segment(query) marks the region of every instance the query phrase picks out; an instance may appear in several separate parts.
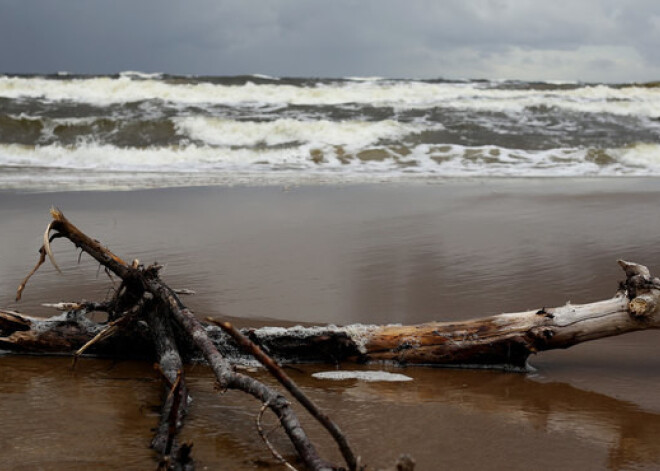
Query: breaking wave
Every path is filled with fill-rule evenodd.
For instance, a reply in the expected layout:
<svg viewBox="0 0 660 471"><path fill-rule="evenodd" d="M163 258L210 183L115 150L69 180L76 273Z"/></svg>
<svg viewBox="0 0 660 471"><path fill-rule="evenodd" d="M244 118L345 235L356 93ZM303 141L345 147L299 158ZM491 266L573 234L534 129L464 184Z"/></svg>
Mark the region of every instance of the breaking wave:
<svg viewBox="0 0 660 471"><path fill-rule="evenodd" d="M71 76L39 77L21 76L0 76L0 97L15 99L29 98L50 101L70 101L102 106L151 100L183 104L212 104L265 106L272 105L330 105L351 104L395 107L399 109L445 107L482 110L519 112L525 108L543 106L582 112L644 115L654 117L660 116L660 88L644 86L614 86L603 85L565 86L557 85L516 87L487 82L445 82L411 81L376 79L352 79L328 81L276 81L269 77L249 76L237 83L165 76L161 74L146 74L135 72L126 72L115 76L87 77Z"/></svg>
<svg viewBox="0 0 660 471"><path fill-rule="evenodd" d="M511 177L660 176L660 88L649 85L610 85L577 83L389 80L376 77L336 79L292 79L257 75L234 77L184 77L128 71L114 76L78 76L70 73L47 76L0 76L0 188L130 188L144 186L392 181L401 180L429 181L459 177Z"/></svg>

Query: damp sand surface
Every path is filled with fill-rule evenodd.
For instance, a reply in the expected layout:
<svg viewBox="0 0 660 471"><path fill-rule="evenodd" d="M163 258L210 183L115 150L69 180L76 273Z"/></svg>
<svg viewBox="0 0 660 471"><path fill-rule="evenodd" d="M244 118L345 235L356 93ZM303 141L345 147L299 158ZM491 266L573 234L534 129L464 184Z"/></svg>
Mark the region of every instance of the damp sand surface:
<svg viewBox="0 0 660 471"><path fill-rule="evenodd" d="M226 316L243 325L343 324L442 321L603 299L612 295L622 277L615 259L623 258L647 264L655 274L660 272L660 251L658 247L660 182L653 179L593 179L483 180L475 179L435 184L188 188L122 192L0 193L0 305L40 316L52 313L40 303L105 298L112 283L86 255L78 265L77 252L60 239L53 244L63 277L45 265L31 281L19 306L12 301L15 287L34 264L51 205L56 205L78 226L125 258L165 264L163 278L173 287L194 289L198 294L184 299L200 316ZM547 352L531 359L535 371L526 374L485 371L341 365L341 369L384 370L413 378L406 382L368 382L355 379L323 380L311 374L335 369L335 365L306 365L288 372L344 428L365 464L385 467L401 453L411 453L421 470L452 469L657 469L660 465L660 398L660 345L657 332L642 332L589 343L562 352ZM156 466L148 445L158 414L160 383L150 364L86 359L72 373L69 358L0 356L0 441L4 470L151 469ZM205 366L193 366L187 372L194 401L181 438L192 441L199 469L278 469L256 433L254 420L260 405L236 392L219 395ZM300 412L325 457L339 459L329 440ZM272 440L287 457L294 454L286 439L276 430Z"/></svg>

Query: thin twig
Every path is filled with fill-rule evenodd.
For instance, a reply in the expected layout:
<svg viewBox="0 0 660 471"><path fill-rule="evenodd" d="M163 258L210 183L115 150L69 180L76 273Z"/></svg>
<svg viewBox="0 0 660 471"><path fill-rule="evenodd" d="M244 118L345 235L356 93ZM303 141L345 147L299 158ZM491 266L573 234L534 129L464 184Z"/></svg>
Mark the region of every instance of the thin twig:
<svg viewBox="0 0 660 471"><path fill-rule="evenodd" d="M94 337L86 343L78 350L74 354L72 364L72 368L75 368L78 359L85 351L98 342L115 334L123 325L127 324L135 318L141 311L144 306L144 301L151 299L151 296L146 296L146 293L131 309L124 313L124 315L113 321L109 322L105 328Z"/></svg>
<svg viewBox="0 0 660 471"><path fill-rule="evenodd" d="M106 267L104 271L110 280L113 288L114 289L116 285L115 283L115 279L113 277L109 269Z"/></svg>
<svg viewBox="0 0 660 471"><path fill-rule="evenodd" d="M94 337L86 343L78 350L74 354L74 367L76 359L82 354L93 345L98 342L113 335L118 329L116 324L120 321L118 320L109 324L100 332Z"/></svg>
<svg viewBox="0 0 660 471"><path fill-rule="evenodd" d="M269 402L265 402L260 409L259 413L257 414L256 421L257 430L261 438L270 451L274 458L284 465L288 470L293 471L298 471L295 467L290 464L275 448L270 442L267 437L267 434L264 432L261 421L264 413L269 406Z"/></svg>
<svg viewBox="0 0 660 471"><path fill-rule="evenodd" d="M23 280L20 284L17 290L16 299L15 297L16 302L20 301L22 293L25 288L28 281L40 267L41 265L45 263L46 254L46 250L43 245L39 250L40 256L39 260L35 266L32 270ZM49 242L51 242L57 238L63 237L65 236L57 232L50 237Z"/></svg>
<svg viewBox="0 0 660 471"><path fill-rule="evenodd" d="M16 296L15 300L16 302L20 301L22 294L23 290L25 289L26 285L29 280L33 275L40 267L44 262L45 264L46 252L42 246L39 251L40 255L39 260L35 266L27 276L23 280L18 287Z"/></svg>

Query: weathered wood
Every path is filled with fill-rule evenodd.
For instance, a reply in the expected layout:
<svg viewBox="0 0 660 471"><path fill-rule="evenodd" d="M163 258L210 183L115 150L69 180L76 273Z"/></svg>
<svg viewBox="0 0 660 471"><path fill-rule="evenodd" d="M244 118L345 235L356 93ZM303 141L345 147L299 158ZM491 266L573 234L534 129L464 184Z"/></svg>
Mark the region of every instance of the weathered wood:
<svg viewBox="0 0 660 471"><path fill-rule="evenodd" d="M113 300L106 306L112 328L108 330L84 317L87 306L65 313L63 318L49 319L44 332L42 323L8 312L0 313L0 347L38 351L61 352L68 347L84 345L83 349L96 348L98 344L114 343L127 329L116 329L119 325L114 319L126 319L131 309L141 313L150 333L149 349L152 356L156 356L161 371L170 390L163 405L161 420L152 444L161 455L159 469L167 470L192 469L193 465L189 455L190 447L180 447L181 453L177 453L174 439L186 409L187 397L182 362L172 326L186 336L185 344L200 352L213 371L221 388L237 389L252 395L270 408L278 417L283 428L305 465L311 470L326 471L338 468L322 459L300 424L289 402L284 396L257 380L234 371L230 362L226 360L209 338L204 328L190 310L184 306L175 292L159 279L160 265L144 267L136 260L130 265L69 222L59 210L52 208L51 212L52 220L46 229L38 263L20 285L17 294L18 300L30 278L44 262L46 253L59 272L49 241L57 237L67 238L83 251L87 253L122 280ZM57 231L51 236L51 230Z"/></svg>
<svg viewBox="0 0 660 471"><path fill-rule="evenodd" d="M178 351L172 330L167 317L156 308L145 307L148 323L151 329L154 347L157 358L157 366L163 377L165 385L164 392L164 398L159 425L150 445L161 457L161 469L168 469L193 470L193 465L189 455L190 447L186 444L179 446L175 439L178 432L183 425L189 399L183 366L183 362ZM152 298L149 293L145 293L144 297Z"/></svg>
<svg viewBox="0 0 660 471"><path fill-rule="evenodd" d="M640 276L639 271L649 272L645 266L620 262L629 275L622 289L612 299L579 305L568 304L555 308L547 308L517 313L504 314L460 322L435 322L411 326L391 325L382 326L372 325L244 329L243 333L281 363L309 362L374 361L389 361L399 364L502 368L524 368L529 355L546 350L568 348L579 343L640 330L660 328L659 302L660 282L649 274ZM206 325L204 329L209 339L230 361L243 361L239 347L217 327ZM14 348L5 342L4 347L16 350L40 348L45 342L36 334L33 347L29 341L34 331L43 333L49 330L42 327L25 332L24 323L51 322L22 317L21 325L13 334L20 342ZM65 335L61 335L53 348L59 347L61 353L68 353ZM71 341L79 341L85 326L74 330ZM17 313L6 315L4 323L10 326ZM0 331L3 324L0 312Z"/></svg>
<svg viewBox="0 0 660 471"><path fill-rule="evenodd" d="M218 350L207 334L204 327L188 308L184 306L174 292L165 285L160 283L156 280L149 280L146 285L151 293L169 307L170 312L173 317L192 340L193 344L202 354L204 358L213 371L221 388L237 389L247 393L258 399L265 404L277 415L283 428L302 459L309 468L315 470L330 470L334 467L323 460L307 436L289 402L284 396L251 377L243 375L234 371L230 363Z"/></svg>

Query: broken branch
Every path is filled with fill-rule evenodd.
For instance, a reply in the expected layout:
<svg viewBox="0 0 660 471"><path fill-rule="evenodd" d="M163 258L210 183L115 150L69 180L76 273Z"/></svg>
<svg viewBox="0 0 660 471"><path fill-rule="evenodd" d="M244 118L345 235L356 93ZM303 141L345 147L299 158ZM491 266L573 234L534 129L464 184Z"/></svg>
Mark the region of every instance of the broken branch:
<svg viewBox="0 0 660 471"><path fill-rule="evenodd" d="M333 438L337 444L350 470L353 471L357 469L357 460L345 436L337 425L324 413L315 404L295 383L282 369L277 363L267 355L255 344L240 332L229 322L224 322L208 317L208 321L220 327L244 350L255 358L307 409L309 413L323 425Z"/></svg>

